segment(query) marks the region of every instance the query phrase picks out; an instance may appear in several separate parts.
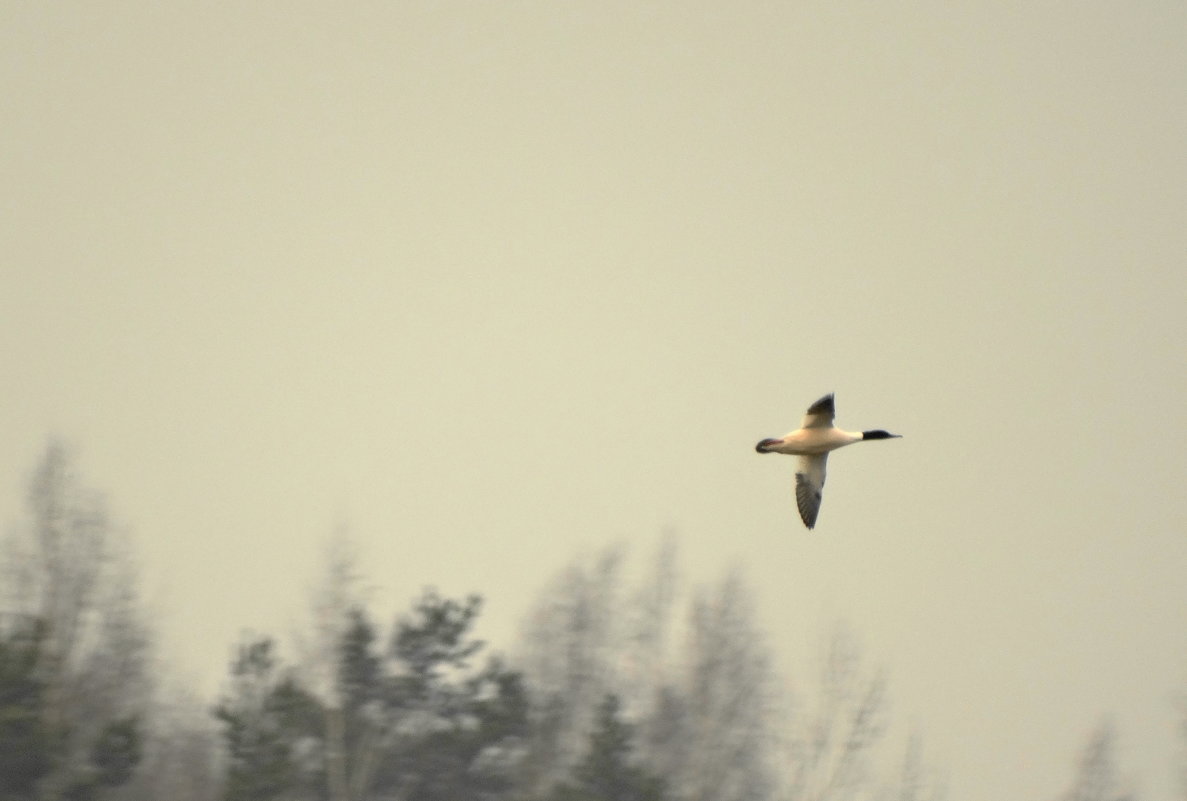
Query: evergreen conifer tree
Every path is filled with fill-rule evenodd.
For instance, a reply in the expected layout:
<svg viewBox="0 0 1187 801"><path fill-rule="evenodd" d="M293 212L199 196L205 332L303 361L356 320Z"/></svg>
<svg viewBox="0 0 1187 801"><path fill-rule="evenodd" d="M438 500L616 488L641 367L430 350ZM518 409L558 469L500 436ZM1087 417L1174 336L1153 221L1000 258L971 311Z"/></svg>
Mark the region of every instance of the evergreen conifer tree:
<svg viewBox="0 0 1187 801"><path fill-rule="evenodd" d="M22 801L33 798L36 783L52 769L52 739L42 720L46 682L36 673L46 627L39 621L20 624L6 637L0 638L0 801Z"/></svg>
<svg viewBox="0 0 1187 801"><path fill-rule="evenodd" d="M588 752L583 760L573 770L573 783L558 787L549 801L664 801L663 782L639 766L633 758L633 727L620 717L620 701L616 695L607 693L598 709L595 729L590 736Z"/></svg>

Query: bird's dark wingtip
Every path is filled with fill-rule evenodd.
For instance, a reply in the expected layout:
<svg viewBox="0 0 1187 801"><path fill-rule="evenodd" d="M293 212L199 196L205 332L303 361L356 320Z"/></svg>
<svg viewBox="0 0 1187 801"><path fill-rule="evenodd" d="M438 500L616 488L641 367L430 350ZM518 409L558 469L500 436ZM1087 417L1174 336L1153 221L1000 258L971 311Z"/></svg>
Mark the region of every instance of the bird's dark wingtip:
<svg viewBox="0 0 1187 801"><path fill-rule="evenodd" d="M829 393L812 404L807 410L807 414L835 413L835 398L834 393Z"/></svg>

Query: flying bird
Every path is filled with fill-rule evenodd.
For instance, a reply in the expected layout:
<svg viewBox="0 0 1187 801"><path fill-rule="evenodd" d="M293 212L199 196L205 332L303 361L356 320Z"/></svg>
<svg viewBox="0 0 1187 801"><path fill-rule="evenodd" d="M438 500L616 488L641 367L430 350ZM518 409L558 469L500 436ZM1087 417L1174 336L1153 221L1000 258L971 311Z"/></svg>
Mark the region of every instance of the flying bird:
<svg viewBox="0 0 1187 801"><path fill-rule="evenodd" d="M814 529L821 503L823 486L825 482L828 452L860 441L896 438L902 436L882 430L871 430L860 432L847 432L834 426L835 410L834 395L830 393L811 405L803 418L800 429L791 432L782 437L762 439L755 448L758 453L780 453L799 457L796 472L796 500L801 519L809 530Z"/></svg>

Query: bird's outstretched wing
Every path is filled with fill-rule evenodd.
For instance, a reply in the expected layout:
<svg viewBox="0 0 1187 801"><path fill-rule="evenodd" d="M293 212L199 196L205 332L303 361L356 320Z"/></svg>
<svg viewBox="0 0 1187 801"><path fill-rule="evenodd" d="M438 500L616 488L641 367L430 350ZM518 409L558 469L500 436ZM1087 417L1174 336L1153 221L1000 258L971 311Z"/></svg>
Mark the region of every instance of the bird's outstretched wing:
<svg viewBox="0 0 1187 801"><path fill-rule="evenodd" d="M801 423L801 428L805 429L820 428L832 428L835 415L834 395L830 393L812 404L808 409Z"/></svg>
<svg viewBox="0 0 1187 801"><path fill-rule="evenodd" d="M826 476L827 453L800 456L795 478L796 482L795 490L798 509L803 522L808 529L813 529L817 519L822 499L822 492Z"/></svg>

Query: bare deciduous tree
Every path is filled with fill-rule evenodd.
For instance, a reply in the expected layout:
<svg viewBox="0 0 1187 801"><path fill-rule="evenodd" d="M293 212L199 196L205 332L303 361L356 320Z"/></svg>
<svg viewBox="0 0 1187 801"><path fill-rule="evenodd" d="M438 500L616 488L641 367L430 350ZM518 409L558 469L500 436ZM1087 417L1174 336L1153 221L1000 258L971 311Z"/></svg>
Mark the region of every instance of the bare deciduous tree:
<svg viewBox="0 0 1187 801"><path fill-rule="evenodd" d="M690 604L689 629L683 651L683 678L675 691L686 709L670 740L676 750L671 765L676 796L691 801L753 801L770 797L773 784L770 765L772 691L773 687L771 659L766 639L756 625L751 597L739 574L729 574L714 586L696 592Z"/></svg>
<svg viewBox="0 0 1187 801"><path fill-rule="evenodd" d="M1132 801L1132 794L1121 790L1114 756L1116 735L1112 722L1105 721L1094 730L1081 754L1076 774L1071 787L1064 796L1065 801Z"/></svg>
<svg viewBox="0 0 1187 801"><path fill-rule="evenodd" d="M360 590L355 545L341 528L330 540L326 549L325 570L311 597L311 636L298 638L298 648L302 655L299 661L303 682L321 701L324 712L326 739L326 770L330 801L349 801L353 797L359 797L368 780L381 732L368 730L367 736L358 739L363 753L349 755L344 707L340 684L337 679L342 645L351 628L353 611L364 607L364 598ZM360 718L360 725L371 726L365 718Z"/></svg>
<svg viewBox="0 0 1187 801"><path fill-rule="evenodd" d="M734 574L713 587L694 592L682 628L672 613L679 599L674 541L668 540L660 548L653 568L633 589L626 587L623 549L607 549L598 558L575 561L545 590L526 630L520 660L533 693L534 741L529 762L535 770L536 789L553 785L572 769L591 733L599 703L608 695L619 697L639 736L637 750L648 769L665 777L671 799L741 801L770 797L768 708L771 673L766 644L753 620L753 610L742 579Z"/></svg>
<svg viewBox="0 0 1187 801"><path fill-rule="evenodd" d="M885 678L881 672L866 670L862 664L860 649L853 635L842 625L834 630L825 652L813 705L800 711L792 741L789 799L793 801L820 801L855 798L873 790L870 757L884 731Z"/></svg>
<svg viewBox="0 0 1187 801"><path fill-rule="evenodd" d="M942 779L933 768L926 763L923 757L922 739L917 733L909 737L899 773L878 797L892 801L937 801L945 796L945 787Z"/></svg>
<svg viewBox="0 0 1187 801"><path fill-rule="evenodd" d="M183 689L174 686L167 694L169 699L155 705L147 727L147 740L144 758L136 776L112 798L122 801L215 801L220 797L222 769L218 734L208 707Z"/></svg>
<svg viewBox="0 0 1187 801"><path fill-rule="evenodd" d="M531 757L523 768L529 775L528 786L537 791L558 784L579 758L592 728L598 703L605 695L616 691L622 624L621 612L623 552L620 548L609 548L593 560L579 559L568 566L544 591L525 628L519 661L533 691Z"/></svg>
<svg viewBox="0 0 1187 801"><path fill-rule="evenodd" d="M646 720L654 715L662 702L663 693L657 690L675 679L670 651L673 646L673 619L681 587L678 566L678 549L675 537L669 534L663 538L654 554L650 572L646 573L633 593L628 607L626 657L621 665L623 676L622 698L638 719ZM647 752L645 744L640 750Z"/></svg>
<svg viewBox="0 0 1187 801"><path fill-rule="evenodd" d="M126 748L119 761L135 760L135 742L118 742L122 731L133 732L149 698L149 637L137 594L136 572L124 538L109 517L102 495L86 487L77 476L71 454L63 445L51 442L33 476L28 497L28 523L10 530L5 545L3 614L0 623L6 627L37 619L46 627L39 671L46 684L43 718L46 728L57 733L60 748L53 772L42 781L41 798L53 799L70 789L90 783L122 782L130 766L111 767L112 755L100 756L96 750L112 745Z"/></svg>

